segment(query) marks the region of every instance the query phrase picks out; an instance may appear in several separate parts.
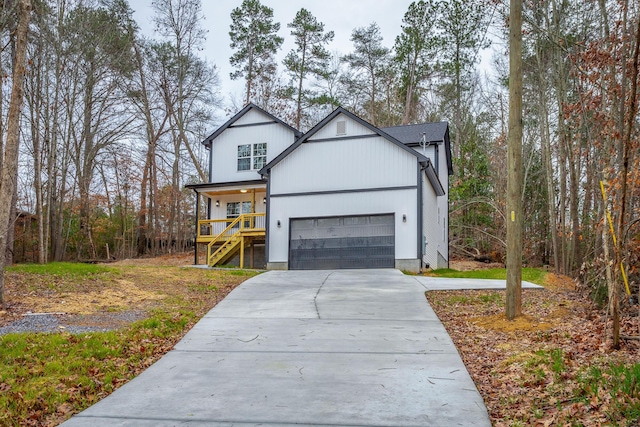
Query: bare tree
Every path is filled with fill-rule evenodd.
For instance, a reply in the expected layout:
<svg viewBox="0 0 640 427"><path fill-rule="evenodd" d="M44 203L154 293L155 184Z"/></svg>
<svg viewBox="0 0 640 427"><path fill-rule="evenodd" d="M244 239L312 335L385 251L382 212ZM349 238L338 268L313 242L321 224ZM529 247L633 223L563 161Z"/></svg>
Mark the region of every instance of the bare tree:
<svg viewBox="0 0 640 427"><path fill-rule="evenodd" d="M18 4L15 57L13 67L12 89L7 122L7 137L4 149L4 158L1 171L0 190L0 247L3 253L7 243L6 237L9 227L13 227L13 222L10 216L13 196L15 191L15 186L18 162L20 129L20 114L22 106L24 91L23 87L26 70L26 62L27 40L31 10L31 0L20 0ZM4 304L4 277L5 257L0 255L0 304Z"/></svg>
<svg viewBox="0 0 640 427"><path fill-rule="evenodd" d="M154 3L156 30L167 40L155 47L162 65L161 73L162 81L157 89L161 94L167 114L173 154L171 169L171 182L172 186L170 212L168 223L168 240L177 243L176 233L181 229L178 223L181 215L182 194L180 190L183 184L182 176L183 150L185 150L201 182L208 179L192 145L199 142L203 136L197 132L202 128L201 124L210 121L211 112L219 103L214 94L219 85L216 68L207 63L195 54L205 41L205 32L202 27L201 5L199 0L155 0Z"/></svg>

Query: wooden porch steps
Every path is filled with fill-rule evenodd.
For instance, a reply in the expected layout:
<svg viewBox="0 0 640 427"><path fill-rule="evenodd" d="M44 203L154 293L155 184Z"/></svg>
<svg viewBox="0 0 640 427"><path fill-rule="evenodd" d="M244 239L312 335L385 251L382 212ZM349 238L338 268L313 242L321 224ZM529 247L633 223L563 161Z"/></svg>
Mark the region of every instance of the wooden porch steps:
<svg viewBox="0 0 640 427"><path fill-rule="evenodd" d="M223 265L231 260L240 252L240 267L244 269L244 248L249 247L254 244L256 240L266 237L266 230L264 227L264 214L243 214L227 225L227 227L220 233L211 238L207 246L207 265L211 267Z"/></svg>

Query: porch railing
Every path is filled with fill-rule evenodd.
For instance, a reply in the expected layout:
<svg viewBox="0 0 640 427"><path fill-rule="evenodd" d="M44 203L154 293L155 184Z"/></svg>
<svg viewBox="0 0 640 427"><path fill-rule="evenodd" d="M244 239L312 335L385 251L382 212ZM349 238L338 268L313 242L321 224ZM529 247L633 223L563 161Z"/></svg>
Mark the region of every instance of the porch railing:
<svg viewBox="0 0 640 427"><path fill-rule="evenodd" d="M240 223L242 220L242 231L256 231L265 230L266 218L265 213L255 213L253 214L243 214L236 218L232 218L205 220L199 220L197 228L197 237L198 241L202 241L205 238L216 238L218 241L222 238L228 237L240 228ZM233 222L235 229L232 233L225 232Z"/></svg>

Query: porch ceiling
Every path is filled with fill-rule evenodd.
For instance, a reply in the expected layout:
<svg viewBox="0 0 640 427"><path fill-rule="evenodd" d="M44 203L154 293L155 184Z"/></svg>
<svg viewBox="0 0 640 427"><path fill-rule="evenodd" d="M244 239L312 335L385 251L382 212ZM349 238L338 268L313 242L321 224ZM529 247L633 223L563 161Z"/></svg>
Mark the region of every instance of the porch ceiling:
<svg viewBox="0 0 640 427"><path fill-rule="evenodd" d="M252 191L261 192L258 190L266 191L266 186L258 187L242 189L230 189L220 190L214 189L210 190L198 191L203 195L210 197L225 195L247 194L251 194Z"/></svg>
<svg viewBox="0 0 640 427"><path fill-rule="evenodd" d="M261 180L257 181L252 181L237 182L225 183L206 183L185 186L194 190L200 194L209 197L213 197L225 195L247 194L255 191L257 192L266 191L266 182Z"/></svg>

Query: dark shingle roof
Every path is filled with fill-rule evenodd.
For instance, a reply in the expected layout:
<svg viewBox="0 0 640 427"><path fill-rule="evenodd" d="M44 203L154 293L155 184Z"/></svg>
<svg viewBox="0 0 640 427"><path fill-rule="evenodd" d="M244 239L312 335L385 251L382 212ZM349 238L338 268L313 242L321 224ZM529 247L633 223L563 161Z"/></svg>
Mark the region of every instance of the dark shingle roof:
<svg viewBox="0 0 640 427"><path fill-rule="evenodd" d="M419 146L423 139L423 134L427 144L437 144L444 143L446 154L448 174L453 175L453 169L449 136L448 122L434 122L432 123L427 123L381 128L381 130L407 146L414 147Z"/></svg>
<svg viewBox="0 0 640 427"><path fill-rule="evenodd" d="M422 140L424 134L426 138L426 143L444 142L447 132L448 126L447 122L435 122L433 123L427 123L381 128L380 129L401 142L408 145L419 144Z"/></svg>

